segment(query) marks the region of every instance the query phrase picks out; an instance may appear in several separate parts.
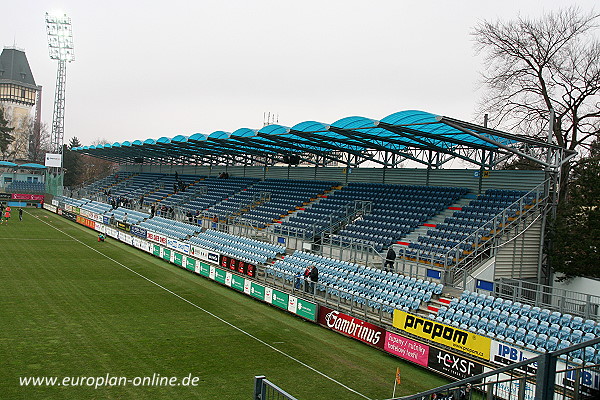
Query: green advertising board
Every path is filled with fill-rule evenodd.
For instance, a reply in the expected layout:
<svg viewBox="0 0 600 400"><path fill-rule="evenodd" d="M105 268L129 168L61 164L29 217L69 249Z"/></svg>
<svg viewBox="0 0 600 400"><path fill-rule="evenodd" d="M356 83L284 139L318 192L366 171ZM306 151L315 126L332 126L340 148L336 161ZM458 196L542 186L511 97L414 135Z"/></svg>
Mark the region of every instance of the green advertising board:
<svg viewBox="0 0 600 400"><path fill-rule="evenodd" d="M285 310L287 310L288 307L289 295L274 289L272 291L272 304Z"/></svg>
<svg viewBox="0 0 600 400"><path fill-rule="evenodd" d="M195 259L188 257L186 257L186 263L185 265L186 269L190 270L191 271L195 271L196 261Z"/></svg>
<svg viewBox="0 0 600 400"><path fill-rule="evenodd" d="M171 250L166 248L164 248L163 251L163 259L169 261L170 261L171 254Z"/></svg>
<svg viewBox="0 0 600 400"><path fill-rule="evenodd" d="M174 263L179 266L183 266L183 255L179 253L175 252L174 255Z"/></svg>
<svg viewBox="0 0 600 400"><path fill-rule="evenodd" d="M220 283L225 284L226 276L226 271L216 268L215 269L215 281L219 282Z"/></svg>
<svg viewBox="0 0 600 400"><path fill-rule="evenodd" d="M245 278L239 276L234 274L232 274L231 281L231 287L235 289L243 292L244 288L244 286Z"/></svg>
<svg viewBox="0 0 600 400"><path fill-rule="evenodd" d="M154 244L153 247L153 255L158 256L156 257L160 257L161 253L160 255L160 249L161 249L159 245Z"/></svg>
<svg viewBox="0 0 600 400"><path fill-rule="evenodd" d="M254 297L264 301L265 297L265 288L261 285L251 282L250 293L250 295Z"/></svg>
<svg viewBox="0 0 600 400"><path fill-rule="evenodd" d="M209 277L210 273L210 266L207 264L203 262L198 261L199 267L199 271L200 275L207 277Z"/></svg>
<svg viewBox="0 0 600 400"><path fill-rule="evenodd" d="M296 314L312 321L316 321L316 304L301 299L297 299L297 309Z"/></svg>

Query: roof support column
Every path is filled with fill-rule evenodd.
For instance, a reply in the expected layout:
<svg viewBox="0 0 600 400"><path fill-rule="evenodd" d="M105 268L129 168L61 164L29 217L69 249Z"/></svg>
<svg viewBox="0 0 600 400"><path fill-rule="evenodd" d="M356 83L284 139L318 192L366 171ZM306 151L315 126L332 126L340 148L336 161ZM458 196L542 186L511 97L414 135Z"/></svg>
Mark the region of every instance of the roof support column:
<svg viewBox="0 0 600 400"><path fill-rule="evenodd" d="M426 179L426 186L429 186L430 176L430 172L432 167L433 157L433 152L430 148L430 150L428 150L427 162Z"/></svg>
<svg viewBox="0 0 600 400"><path fill-rule="evenodd" d="M389 157L389 152L385 151L387 152L384 152L384 163L383 170L382 183L384 183L385 185L386 177L386 173L390 156Z"/></svg>
<svg viewBox="0 0 600 400"><path fill-rule="evenodd" d="M485 150L481 150L481 156L482 162L479 169L478 184L478 194L482 194L483 177L485 170L486 153Z"/></svg>

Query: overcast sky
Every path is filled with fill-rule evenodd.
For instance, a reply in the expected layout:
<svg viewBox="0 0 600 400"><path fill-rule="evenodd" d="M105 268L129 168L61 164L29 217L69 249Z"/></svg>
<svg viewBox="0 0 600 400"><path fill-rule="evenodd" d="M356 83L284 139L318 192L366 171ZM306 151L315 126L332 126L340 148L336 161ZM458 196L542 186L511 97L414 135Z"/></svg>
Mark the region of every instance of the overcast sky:
<svg viewBox="0 0 600 400"><path fill-rule="evenodd" d="M280 124L288 126L307 120L329 123L346 116L357 115L378 119L397 111L415 109L472 121L480 94L478 82L482 57L476 56L469 33L479 20L514 19L518 15L537 17L548 11L576 4L583 10L598 9L597 0L443 1L314 0L291 1L225 0L69 1L20 0L3 2L0 18L0 45L24 48L37 84L43 86L42 120L51 126L57 65L48 55L44 18L46 12L61 10L72 18L76 60L67 67L65 142L76 135L85 146L103 138L110 142L202 133L262 127L264 112L278 113Z"/></svg>

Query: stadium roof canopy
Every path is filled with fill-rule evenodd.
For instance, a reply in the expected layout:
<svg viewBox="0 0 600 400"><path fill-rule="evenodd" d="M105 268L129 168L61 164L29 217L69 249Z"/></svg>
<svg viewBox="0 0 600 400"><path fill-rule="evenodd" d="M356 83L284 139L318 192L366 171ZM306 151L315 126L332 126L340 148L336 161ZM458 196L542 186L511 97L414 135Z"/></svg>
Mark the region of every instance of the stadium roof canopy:
<svg viewBox="0 0 600 400"><path fill-rule="evenodd" d="M241 128L232 132L216 131L209 134L197 133L187 136L182 135L152 139L118 142L111 144L77 147L72 150L91 156L123 164L133 163L211 165L218 164L241 165L272 165L278 162L294 164L298 161L305 164L326 165L334 162L351 167L356 167L369 161L388 167L394 167L404 160L411 160L436 169L455 157L483 167L491 167L499 161L517 155L545 166L558 167L567 155L560 147L528 137L512 134L447 117L416 110L395 112L379 120L356 116L346 117L329 124L313 121L303 121L291 127L274 124L258 129Z"/></svg>
<svg viewBox="0 0 600 400"><path fill-rule="evenodd" d="M35 163L25 163L27 164L22 164L18 165L18 168L23 169L46 169L47 167L43 165Z"/></svg>

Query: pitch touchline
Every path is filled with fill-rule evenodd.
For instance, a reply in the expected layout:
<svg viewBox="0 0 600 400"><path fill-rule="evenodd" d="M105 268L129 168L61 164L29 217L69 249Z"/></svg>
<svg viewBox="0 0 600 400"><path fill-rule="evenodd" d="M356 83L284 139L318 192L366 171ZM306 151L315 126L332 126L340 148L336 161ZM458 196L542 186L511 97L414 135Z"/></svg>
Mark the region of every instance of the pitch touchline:
<svg viewBox="0 0 600 400"><path fill-rule="evenodd" d="M40 238L13 238L1 237L0 240L9 240L28 241L56 241L69 242L74 241L71 239L66 239L60 240L60 239Z"/></svg>
<svg viewBox="0 0 600 400"><path fill-rule="evenodd" d="M218 320L227 325L249 337L269 348L305 367L310 370L335 383L349 391L358 395L365 399L372 400L365 395L347 386L342 383L309 365L275 347L229 322L213 313L190 301L167 288L150 279L107 255L92 247L49 223L38 218L38 220L44 223L81 244L131 272L158 287Z"/></svg>

